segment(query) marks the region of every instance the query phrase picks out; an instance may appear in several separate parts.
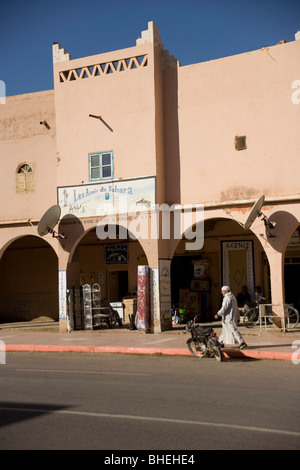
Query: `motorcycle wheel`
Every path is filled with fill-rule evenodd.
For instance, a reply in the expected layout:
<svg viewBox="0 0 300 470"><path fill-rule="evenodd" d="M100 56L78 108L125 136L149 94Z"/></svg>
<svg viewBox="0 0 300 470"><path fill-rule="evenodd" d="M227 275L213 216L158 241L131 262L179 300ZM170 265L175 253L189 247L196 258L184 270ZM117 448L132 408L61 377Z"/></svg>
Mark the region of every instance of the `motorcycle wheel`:
<svg viewBox="0 0 300 470"><path fill-rule="evenodd" d="M200 345L204 345L199 340L191 338L190 337L187 341L187 345L190 352L196 357L200 359L206 357L207 353L207 348L204 353Z"/></svg>
<svg viewBox="0 0 300 470"><path fill-rule="evenodd" d="M211 355L219 362L221 362L224 358L221 348L219 345L215 344L213 340L209 340L209 344L208 344L210 351Z"/></svg>

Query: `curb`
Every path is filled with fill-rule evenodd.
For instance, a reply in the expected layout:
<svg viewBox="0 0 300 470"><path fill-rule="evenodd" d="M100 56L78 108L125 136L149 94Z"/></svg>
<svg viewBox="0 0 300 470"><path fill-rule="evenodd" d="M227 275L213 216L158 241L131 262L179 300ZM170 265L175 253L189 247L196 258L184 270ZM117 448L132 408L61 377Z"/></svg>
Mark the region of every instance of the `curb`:
<svg viewBox="0 0 300 470"><path fill-rule="evenodd" d="M133 354L156 355L170 355L191 356L191 354L188 350L176 348L156 348L122 347L116 347L80 346L75 346L77 345L70 346L48 345L6 345L6 351L11 352L72 352L95 353L106 353Z"/></svg>
<svg viewBox="0 0 300 470"><path fill-rule="evenodd" d="M126 354L149 355L184 356L193 357L188 349L176 348L159 348L125 347L118 347L78 346L75 345L71 346L48 345L6 345L6 351L11 352L78 352L87 353ZM292 353L287 352L257 351L246 350L242 351L225 349L223 352L226 358L260 359L279 360L292 360Z"/></svg>
<svg viewBox="0 0 300 470"><path fill-rule="evenodd" d="M265 359L272 360L280 360L291 361L292 359L292 353L288 352L276 352L268 351L270 352L262 351L233 351L227 350L223 351L226 357L231 358L255 359L261 360Z"/></svg>

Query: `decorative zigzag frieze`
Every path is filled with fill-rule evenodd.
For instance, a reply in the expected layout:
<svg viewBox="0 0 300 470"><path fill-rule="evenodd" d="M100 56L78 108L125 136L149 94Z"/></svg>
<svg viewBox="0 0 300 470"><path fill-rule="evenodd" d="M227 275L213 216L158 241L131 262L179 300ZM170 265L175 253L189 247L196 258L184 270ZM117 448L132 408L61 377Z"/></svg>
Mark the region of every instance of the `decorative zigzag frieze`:
<svg viewBox="0 0 300 470"><path fill-rule="evenodd" d="M147 67L148 63L148 55L142 55L126 59L122 59L105 63L97 64L69 70L63 71L59 73L59 80L61 83L93 77L111 74L129 70L138 69L138 68Z"/></svg>

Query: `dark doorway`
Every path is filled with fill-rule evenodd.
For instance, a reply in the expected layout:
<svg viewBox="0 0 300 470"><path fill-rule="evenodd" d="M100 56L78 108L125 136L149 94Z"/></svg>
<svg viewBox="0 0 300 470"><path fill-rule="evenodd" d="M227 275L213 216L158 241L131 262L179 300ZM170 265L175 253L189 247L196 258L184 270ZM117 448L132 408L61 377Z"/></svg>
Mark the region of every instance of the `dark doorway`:
<svg viewBox="0 0 300 470"><path fill-rule="evenodd" d="M299 263L291 264L286 264L284 272L285 288L285 302L293 304L296 309L300 311L300 258L299 258Z"/></svg>
<svg viewBox="0 0 300 470"><path fill-rule="evenodd" d="M110 271L108 279L109 287L109 302L120 302L127 293L128 291L128 270L121 270L119 271Z"/></svg>

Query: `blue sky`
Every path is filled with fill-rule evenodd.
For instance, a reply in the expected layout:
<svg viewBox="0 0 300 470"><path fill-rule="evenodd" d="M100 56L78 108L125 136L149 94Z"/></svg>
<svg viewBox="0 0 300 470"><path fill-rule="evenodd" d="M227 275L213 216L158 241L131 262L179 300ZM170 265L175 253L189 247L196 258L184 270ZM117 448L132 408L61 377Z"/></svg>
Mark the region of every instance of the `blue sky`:
<svg viewBox="0 0 300 470"><path fill-rule="evenodd" d="M142 30L147 29L148 21L154 21L158 27L163 44L183 65L191 64L246 52L277 44L280 40L293 41L294 35L300 28L300 0L105 0L0 0L0 80L5 82L7 96L44 90L53 89L52 54L52 41L59 42L71 55L73 59L134 46Z"/></svg>

